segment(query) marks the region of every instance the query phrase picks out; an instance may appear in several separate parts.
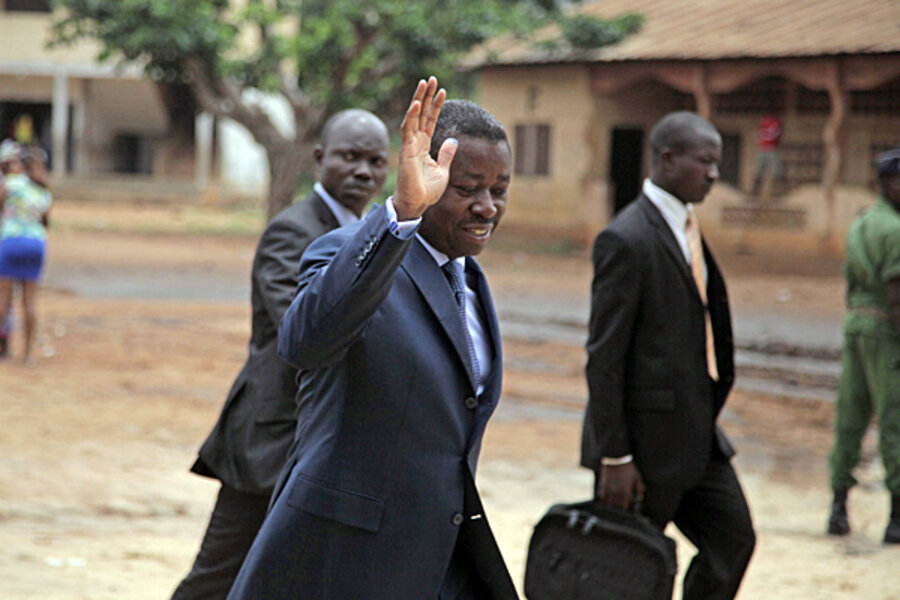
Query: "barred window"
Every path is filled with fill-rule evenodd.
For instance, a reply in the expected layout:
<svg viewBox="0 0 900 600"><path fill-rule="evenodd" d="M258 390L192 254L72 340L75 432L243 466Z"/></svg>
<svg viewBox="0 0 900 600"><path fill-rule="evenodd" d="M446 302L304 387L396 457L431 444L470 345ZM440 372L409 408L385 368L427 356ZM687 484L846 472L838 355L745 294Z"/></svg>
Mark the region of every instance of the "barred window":
<svg viewBox="0 0 900 600"><path fill-rule="evenodd" d="M533 175L544 176L549 175L550 141L550 126L546 124L517 124L515 128L515 173L519 175Z"/></svg>
<svg viewBox="0 0 900 600"><path fill-rule="evenodd" d="M852 110L853 114L872 115L900 115L900 78L876 89L854 91L850 93Z"/></svg>
<svg viewBox="0 0 900 600"><path fill-rule="evenodd" d="M717 95L715 105L717 114L758 114L783 113L786 107L786 80L778 78L766 78L729 93Z"/></svg>
<svg viewBox="0 0 900 600"><path fill-rule="evenodd" d="M821 182L824 162L824 147L820 142L812 144L784 144L779 147L787 184L791 187L802 184Z"/></svg>
<svg viewBox="0 0 900 600"><path fill-rule="evenodd" d="M818 90L812 90L803 86L797 86L797 103L796 107L798 112L806 114L828 114L831 109L829 96L827 92Z"/></svg>

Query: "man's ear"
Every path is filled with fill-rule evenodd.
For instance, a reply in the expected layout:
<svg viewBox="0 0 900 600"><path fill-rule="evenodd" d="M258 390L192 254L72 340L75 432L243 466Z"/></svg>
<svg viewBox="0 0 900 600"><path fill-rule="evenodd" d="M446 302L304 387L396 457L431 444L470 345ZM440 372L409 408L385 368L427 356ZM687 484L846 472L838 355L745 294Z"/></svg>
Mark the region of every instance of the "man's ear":
<svg viewBox="0 0 900 600"><path fill-rule="evenodd" d="M661 149L659 153L658 158L659 164L663 171L667 173L671 170L675 154L671 148L666 147Z"/></svg>
<svg viewBox="0 0 900 600"><path fill-rule="evenodd" d="M322 160L324 156L324 149L320 144L315 146L314 151L314 159L316 164L320 166Z"/></svg>

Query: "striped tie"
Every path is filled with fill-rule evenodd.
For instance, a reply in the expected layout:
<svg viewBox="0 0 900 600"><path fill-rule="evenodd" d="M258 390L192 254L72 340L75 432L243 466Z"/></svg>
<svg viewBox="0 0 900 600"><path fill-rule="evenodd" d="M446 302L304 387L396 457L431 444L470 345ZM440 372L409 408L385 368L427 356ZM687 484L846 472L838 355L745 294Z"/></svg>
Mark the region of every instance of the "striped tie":
<svg viewBox="0 0 900 600"><path fill-rule="evenodd" d="M457 304L458 311L464 330L471 363L474 379L477 385L480 381L480 371L477 356L472 338L469 331L466 309L465 287L463 277L463 265L452 259L443 265L442 269L450 284L454 294Z"/></svg>

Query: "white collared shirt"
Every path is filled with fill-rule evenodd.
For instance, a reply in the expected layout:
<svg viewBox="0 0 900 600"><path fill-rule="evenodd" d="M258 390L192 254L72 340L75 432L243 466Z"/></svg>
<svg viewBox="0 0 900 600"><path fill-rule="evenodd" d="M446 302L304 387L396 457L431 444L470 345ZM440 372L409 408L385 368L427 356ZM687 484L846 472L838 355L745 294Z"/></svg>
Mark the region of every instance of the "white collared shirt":
<svg viewBox="0 0 900 600"><path fill-rule="evenodd" d="M469 285L467 278L464 278L466 293L466 317L469 333L473 343L479 366L479 381L476 382L477 386L476 392L479 396L483 391L485 382L490 374L491 366L491 351L488 343L489 339L486 326L486 320L476 293ZM430 245L418 232L416 236L440 267L451 260L447 256ZM454 259L465 268L465 257Z"/></svg>
<svg viewBox="0 0 900 600"><path fill-rule="evenodd" d="M649 178L644 180L643 187L643 193L658 209L672 232L681 250L687 264L690 268L692 262L686 236L685 230L688 214L694 211L693 205L683 203L670 193L655 184ZM707 278L707 269L704 260L703 271L705 281Z"/></svg>
<svg viewBox="0 0 900 600"><path fill-rule="evenodd" d="M319 181L316 181L313 189L323 200L335 217L341 227L354 223L360 220L358 216L349 209L338 202L328 193Z"/></svg>
<svg viewBox="0 0 900 600"><path fill-rule="evenodd" d="M649 178L644 180L643 187L643 193L658 209L672 232L688 264L692 263L685 233L685 228L688 216L688 210L691 205L683 203L670 193L655 184Z"/></svg>

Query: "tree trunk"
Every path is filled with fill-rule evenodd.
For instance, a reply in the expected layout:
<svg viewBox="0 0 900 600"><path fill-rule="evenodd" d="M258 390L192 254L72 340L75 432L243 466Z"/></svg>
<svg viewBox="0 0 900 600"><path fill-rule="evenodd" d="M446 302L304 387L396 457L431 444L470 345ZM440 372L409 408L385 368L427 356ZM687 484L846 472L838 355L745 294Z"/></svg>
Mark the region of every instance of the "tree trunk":
<svg viewBox="0 0 900 600"><path fill-rule="evenodd" d="M287 142L271 148L266 148L269 165L270 181L267 209L267 220L271 220L277 214L292 204L295 195L298 177L305 172L312 164L312 146L302 142Z"/></svg>

